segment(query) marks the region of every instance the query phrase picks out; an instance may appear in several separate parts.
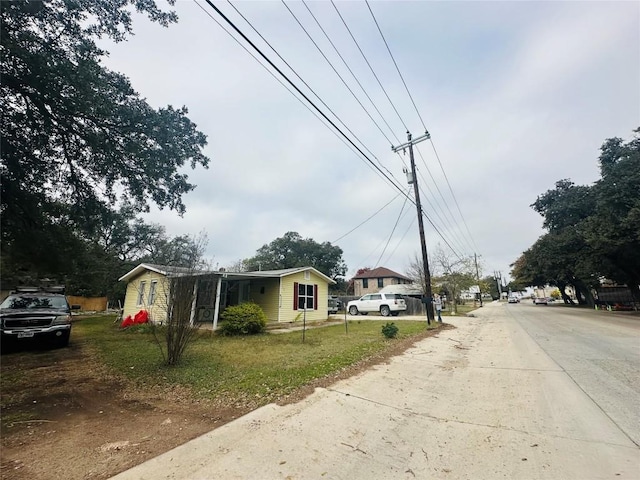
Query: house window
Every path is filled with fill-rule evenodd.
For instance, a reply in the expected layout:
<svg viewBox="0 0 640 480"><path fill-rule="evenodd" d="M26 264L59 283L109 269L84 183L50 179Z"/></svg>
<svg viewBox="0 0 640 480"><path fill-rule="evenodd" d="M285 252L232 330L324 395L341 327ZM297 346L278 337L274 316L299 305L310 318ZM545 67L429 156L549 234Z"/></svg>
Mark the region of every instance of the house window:
<svg viewBox="0 0 640 480"><path fill-rule="evenodd" d="M378 278L377 280L377 284L378 288L383 288L384 284L383 286L383 278Z"/></svg>
<svg viewBox="0 0 640 480"><path fill-rule="evenodd" d="M156 295L157 281L152 281L150 285L150 289L148 299L148 305L153 305L155 300Z"/></svg>
<svg viewBox="0 0 640 480"><path fill-rule="evenodd" d="M368 288L368 279L364 278L366 279L362 279L363 288Z"/></svg>
<svg viewBox="0 0 640 480"><path fill-rule="evenodd" d="M139 285L137 302L136 305L139 306L143 305L146 287L146 283L145 281L141 281Z"/></svg>
<svg viewBox="0 0 640 480"><path fill-rule="evenodd" d="M314 284L310 284L294 283L294 310L318 310L318 286Z"/></svg>

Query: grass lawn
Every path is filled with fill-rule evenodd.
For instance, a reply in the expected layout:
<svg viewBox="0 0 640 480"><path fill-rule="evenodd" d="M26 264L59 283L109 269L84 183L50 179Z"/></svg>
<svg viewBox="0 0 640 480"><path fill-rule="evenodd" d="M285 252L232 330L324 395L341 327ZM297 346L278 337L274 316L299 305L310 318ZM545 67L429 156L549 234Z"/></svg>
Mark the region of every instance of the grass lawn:
<svg viewBox="0 0 640 480"><path fill-rule="evenodd" d="M387 321L362 320L349 320L347 335L344 324L308 329L302 343L302 331L279 334L267 334L243 337L222 337L207 331L198 332L196 341L188 347L181 364L173 367L164 367L158 344L148 327L120 330L110 315L83 319L74 324L74 340L88 344L108 367L140 384L151 385L179 385L189 387L197 395L208 398L250 398L261 404L275 400L319 378L334 374L347 367L392 347L397 340L385 339L380 330ZM428 329L436 329L437 325L427 327L424 321L403 321L395 323L399 328L398 339L421 336Z"/></svg>
<svg viewBox="0 0 640 480"><path fill-rule="evenodd" d="M473 301L470 301L465 304L461 305L460 304L456 306L458 316L463 316L472 311L480 308L479 303L474 307ZM442 316L451 316L450 305L449 303L447 310L443 310Z"/></svg>

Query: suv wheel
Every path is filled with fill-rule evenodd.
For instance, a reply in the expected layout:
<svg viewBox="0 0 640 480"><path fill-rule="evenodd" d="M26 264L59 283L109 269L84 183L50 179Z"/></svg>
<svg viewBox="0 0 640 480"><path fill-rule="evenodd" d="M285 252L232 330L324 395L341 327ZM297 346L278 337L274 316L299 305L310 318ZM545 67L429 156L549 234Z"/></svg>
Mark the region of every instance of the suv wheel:
<svg viewBox="0 0 640 480"><path fill-rule="evenodd" d="M390 315L390 310L389 306L385 305L384 305L380 307L380 312L382 316L386 317Z"/></svg>
<svg viewBox="0 0 640 480"><path fill-rule="evenodd" d="M349 311L350 315L358 315L358 310L356 306L354 305L350 307L349 306Z"/></svg>

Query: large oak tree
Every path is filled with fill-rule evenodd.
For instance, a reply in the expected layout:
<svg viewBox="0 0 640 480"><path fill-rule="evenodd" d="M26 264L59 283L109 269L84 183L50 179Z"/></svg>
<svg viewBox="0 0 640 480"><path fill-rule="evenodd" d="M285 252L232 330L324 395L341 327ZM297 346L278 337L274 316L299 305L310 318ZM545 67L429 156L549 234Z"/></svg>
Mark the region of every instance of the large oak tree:
<svg viewBox="0 0 640 480"><path fill-rule="evenodd" d="M319 243L310 238L304 239L296 232L287 232L283 236L259 248L254 257L244 260L245 267L249 270L267 270L311 266L331 278L336 279L345 275L347 267L342 258L343 249L328 242Z"/></svg>
<svg viewBox="0 0 640 480"><path fill-rule="evenodd" d="M175 13L160 10L153 0L17 0L0 2L0 52L1 166L2 263L4 277L11 272L28 271L43 275L63 275L83 265L71 266L73 256L95 255L95 238L110 225L122 206L137 212L148 210L149 202L182 213L186 210L181 197L193 189L183 167L207 166L209 161L202 151L207 139L189 119L185 107L152 108L133 88L126 77L105 67L101 61L107 53L95 43L103 37L122 42L132 31L132 14L134 10L165 26L177 20Z"/></svg>
<svg viewBox="0 0 640 480"><path fill-rule="evenodd" d="M635 129L633 138L626 142L619 138L607 139L602 146L599 159L601 178L591 186L578 186L569 180L558 180L555 188L539 196L532 207L544 217L543 225L548 231L513 264L512 276L521 283L535 284L550 283L558 286L563 294L565 285L573 285L579 294L579 300L585 303L592 303L590 289L598 285L599 279L603 277L629 286L632 294L640 302L640 129Z"/></svg>

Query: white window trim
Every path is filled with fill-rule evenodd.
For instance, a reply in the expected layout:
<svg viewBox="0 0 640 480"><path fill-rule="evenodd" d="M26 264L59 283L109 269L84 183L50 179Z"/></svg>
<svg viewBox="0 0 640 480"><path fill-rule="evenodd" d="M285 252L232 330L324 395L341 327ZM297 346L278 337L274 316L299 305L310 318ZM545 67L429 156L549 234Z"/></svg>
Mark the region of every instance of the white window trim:
<svg viewBox="0 0 640 480"><path fill-rule="evenodd" d="M150 306L154 304L157 294L157 287L158 281L156 280L152 280L150 284L150 288L148 298L148 305Z"/></svg>
<svg viewBox="0 0 640 480"><path fill-rule="evenodd" d="M304 310L309 311L313 311L315 305L314 292L315 288L313 284L309 284L299 283L298 286L299 291L298 292L298 310L300 311ZM300 309L300 301L301 297L306 299L304 303L305 307ZM305 294L300 296L300 287L303 286ZM311 287L311 295L308 295L308 287ZM308 305L310 299L311 305L310 309Z"/></svg>
<svg viewBox="0 0 640 480"><path fill-rule="evenodd" d="M140 306L143 305L146 287L146 281L141 281L139 284L138 291L138 295L136 303L136 306Z"/></svg>

